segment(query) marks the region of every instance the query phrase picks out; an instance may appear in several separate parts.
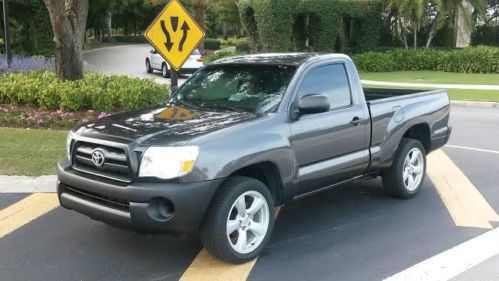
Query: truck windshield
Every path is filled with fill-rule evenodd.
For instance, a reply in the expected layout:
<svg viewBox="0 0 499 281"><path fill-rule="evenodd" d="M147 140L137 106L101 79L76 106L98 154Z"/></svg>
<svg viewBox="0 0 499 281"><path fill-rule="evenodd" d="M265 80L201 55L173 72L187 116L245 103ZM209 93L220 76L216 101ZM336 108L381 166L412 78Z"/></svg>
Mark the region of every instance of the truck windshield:
<svg viewBox="0 0 499 281"><path fill-rule="evenodd" d="M297 67L284 65L258 65L238 64L236 65L217 65L209 66L199 71L181 87L178 90L170 102L177 104L182 104L187 106L231 110L245 111L257 113L264 113L272 111L278 106Z"/></svg>

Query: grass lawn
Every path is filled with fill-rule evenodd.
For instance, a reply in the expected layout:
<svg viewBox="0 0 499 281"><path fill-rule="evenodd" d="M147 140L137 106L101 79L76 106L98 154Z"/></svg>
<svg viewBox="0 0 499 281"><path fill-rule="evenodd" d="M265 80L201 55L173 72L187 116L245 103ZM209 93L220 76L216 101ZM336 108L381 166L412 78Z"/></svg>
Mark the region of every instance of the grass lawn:
<svg viewBox="0 0 499 281"><path fill-rule="evenodd" d="M371 73L360 73L361 79L378 81L393 82L418 83L441 84L471 84L494 85L499 85L499 74L468 74L426 71L407 71L405 72L393 72ZM454 100L488 101L499 102L499 91L470 90L454 89L447 89L449 93L449 97ZM365 85L365 87L378 88L404 88L402 87L392 87L369 85Z"/></svg>
<svg viewBox="0 0 499 281"><path fill-rule="evenodd" d="M361 79L370 80L392 82L419 83L440 84L471 84L494 85L499 85L499 74L469 74L455 73L431 71L400 71L396 72L390 72L368 73L360 73Z"/></svg>
<svg viewBox="0 0 499 281"><path fill-rule="evenodd" d="M63 157L66 153L66 141L67 131L49 130L23 129L5 128L0 127L0 175L33 175L31 176L54 174L57 160Z"/></svg>

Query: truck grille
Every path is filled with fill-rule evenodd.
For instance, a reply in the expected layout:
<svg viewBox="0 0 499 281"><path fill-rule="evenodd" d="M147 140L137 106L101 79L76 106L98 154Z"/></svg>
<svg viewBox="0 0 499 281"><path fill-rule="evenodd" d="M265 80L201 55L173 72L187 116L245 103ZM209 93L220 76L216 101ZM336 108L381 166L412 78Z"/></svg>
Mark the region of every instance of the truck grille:
<svg viewBox="0 0 499 281"><path fill-rule="evenodd" d="M130 212L130 205L129 201L106 196L99 194L87 191L82 190L77 188L68 186L69 185L63 185L62 188L63 188L62 192L67 193L80 198L102 205L115 209L121 210L126 212Z"/></svg>
<svg viewBox="0 0 499 281"><path fill-rule="evenodd" d="M73 156L72 158L73 168L78 171L123 182L131 182L132 175L125 149L86 142L78 141L73 148Z"/></svg>

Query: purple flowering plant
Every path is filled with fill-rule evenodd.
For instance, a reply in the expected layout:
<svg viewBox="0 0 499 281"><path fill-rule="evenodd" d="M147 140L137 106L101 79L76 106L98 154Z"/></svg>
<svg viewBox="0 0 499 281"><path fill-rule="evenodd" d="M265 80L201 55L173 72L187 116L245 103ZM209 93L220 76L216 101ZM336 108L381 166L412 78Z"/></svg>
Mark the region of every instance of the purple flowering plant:
<svg viewBox="0 0 499 281"><path fill-rule="evenodd" d="M7 62L7 57L4 55L0 55L0 75L17 72L36 71L55 71L55 63L53 58L35 57L24 56L14 55L12 58L12 63L9 69Z"/></svg>

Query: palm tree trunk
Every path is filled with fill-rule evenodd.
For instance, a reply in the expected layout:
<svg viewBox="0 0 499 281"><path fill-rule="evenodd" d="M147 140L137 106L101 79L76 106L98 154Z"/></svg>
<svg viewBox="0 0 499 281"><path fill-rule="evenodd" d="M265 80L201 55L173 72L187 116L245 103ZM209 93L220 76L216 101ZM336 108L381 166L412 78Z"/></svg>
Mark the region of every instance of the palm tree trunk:
<svg viewBox="0 0 499 281"><path fill-rule="evenodd" d="M414 49L417 49L417 26L416 21L413 21L413 45Z"/></svg>
<svg viewBox="0 0 499 281"><path fill-rule="evenodd" d="M457 11L455 27L455 47L462 48L469 47L471 39L471 22L471 18L472 8L470 3L466 0L462 0L462 2Z"/></svg>

